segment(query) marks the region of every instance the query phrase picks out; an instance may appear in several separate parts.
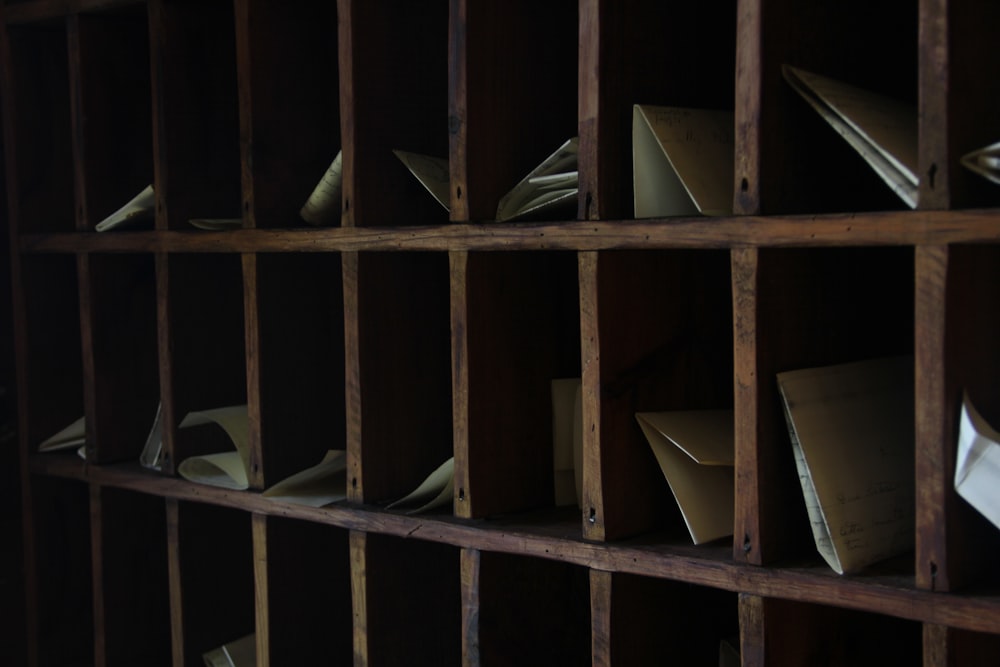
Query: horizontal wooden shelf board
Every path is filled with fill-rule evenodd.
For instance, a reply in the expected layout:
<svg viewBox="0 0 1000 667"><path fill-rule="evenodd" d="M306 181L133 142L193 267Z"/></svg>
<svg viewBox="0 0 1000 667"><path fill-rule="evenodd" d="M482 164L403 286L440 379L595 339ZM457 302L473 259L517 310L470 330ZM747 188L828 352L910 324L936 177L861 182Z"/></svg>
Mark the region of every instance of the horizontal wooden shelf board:
<svg viewBox="0 0 1000 667"><path fill-rule="evenodd" d="M24 24L61 18L73 14L87 12L96 12L128 6L144 6L145 2L141 0L33 0L35 1L13 4L5 4L4 9L4 21L8 24Z"/></svg>
<svg viewBox="0 0 1000 667"><path fill-rule="evenodd" d="M72 232L47 234L23 234L18 247L22 253L115 253L119 252L214 253L387 251L451 251L558 250L577 251L674 248L791 247L923 245L1000 242L1000 223L995 210L965 210L961 211L904 211L808 216L698 218L580 222L451 224L427 226L233 230L220 232L190 231L126 231L103 233Z"/></svg>
<svg viewBox="0 0 1000 667"><path fill-rule="evenodd" d="M58 476L190 502L207 503L260 514L314 522L345 529L448 544L459 547L555 560L593 569L681 581L697 585L762 596L878 613L916 621L990 633L1000 633L1000 593L967 595L916 590L912 574L879 571L848 577L838 576L818 560L814 563L763 567L733 562L731 545L726 540L697 547L687 543L672 542L654 534L605 544L583 540L580 516L574 510L552 509L493 519L467 520L444 514L407 516L373 507L337 504L320 509L269 500L258 493L234 491L201 485L147 471L132 463L92 466L72 456L33 456L30 467L37 474Z"/></svg>

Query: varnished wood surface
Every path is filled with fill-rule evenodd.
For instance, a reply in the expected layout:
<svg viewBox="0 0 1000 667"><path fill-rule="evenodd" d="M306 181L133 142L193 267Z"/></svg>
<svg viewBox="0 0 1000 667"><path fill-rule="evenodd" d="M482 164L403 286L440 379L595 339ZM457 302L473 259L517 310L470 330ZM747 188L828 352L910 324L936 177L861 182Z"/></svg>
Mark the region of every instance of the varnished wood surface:
<svg viewBox="0 0 1000 667"><path fill-rule="evenodd" d="M503 518L475 520L458 519L445 512L413 516L383 510L375 506L340 503L320 509L269 500L254 492L241 492L200 485L142 470L132 463L90 467L73 456L34 456L31 465L36 474L73 479L165 497L172 501L206 504L265 515L321 523L363 533L443 543L461 547L562 561L599 570L690 582L697 585L760 596L860 610L980 632L1000 634L1000 592L995 589L947 594L918 590L906 559L896 559L886 568L873 568L869 573L848 577L838 576L816 557L764 567L733 562L730 543L726 540L696 547L676 538L666 541L656 534L614 542L594 542L583 539L579 514L566 511L519 514Z"/></svg>

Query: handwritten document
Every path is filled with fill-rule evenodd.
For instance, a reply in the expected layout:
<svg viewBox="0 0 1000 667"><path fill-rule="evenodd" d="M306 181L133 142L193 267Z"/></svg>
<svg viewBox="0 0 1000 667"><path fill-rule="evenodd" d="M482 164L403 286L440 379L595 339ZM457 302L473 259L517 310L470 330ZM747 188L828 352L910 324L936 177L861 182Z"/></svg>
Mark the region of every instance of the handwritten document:
<svg viewBox="0 0 1000 667"><path fill-rule="evenodd" d="M864 159L910 208L916 208L918 191L917 130L917 113L914 107L885 96L855 87L836 80L786 65L782 68L785 79Z"/></svg>
<svg viewBox="0 0 1000 667"><path fill-rule="evenodd" d="M310 195L300 211L300 216L307 222L316 226L328 225L338 222L340 213L342 198L342 152L338 151L334 159Z"/></svg>
<svg viewBox="0 0 1000 667"><path fill-rule="evenodd" d="M966 395L962 408L954 483L956 490L960 495L998 528L1000 528L1000 433L985 421Z"/></svg>
<svg viewBox="0 0 1000 667"><path fill-rule="evenodd" d="M915 528L914 489L914 394L912 357L895 357L778 373L778 381L803 494L817 550L838 574L851 573L912 548Z"/></svg>
<svg viewBox="0 0 1000 667"><path fill-rule="evenodd" d="M732 111L633 105L633 183L635 218L702 215L732 215L734 171L734 115Z"/></svg>

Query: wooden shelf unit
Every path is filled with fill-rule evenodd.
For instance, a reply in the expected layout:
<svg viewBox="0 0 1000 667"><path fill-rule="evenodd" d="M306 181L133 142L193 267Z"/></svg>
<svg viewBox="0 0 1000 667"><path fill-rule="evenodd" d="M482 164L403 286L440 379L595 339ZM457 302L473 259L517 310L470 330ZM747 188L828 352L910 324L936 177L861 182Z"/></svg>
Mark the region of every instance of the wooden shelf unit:
<svg viewBox="0 0 1000 667"><path fill-rule="evenodd" d="M1000 189L959 166L959 157L1000 134L1000 55L993 46L1000 5L941 0L862 2L590 0L339 0L335 3L267 0L8 0L2 7L2 104L16 350L28 657L31 665L198 665L205 651L255 631L260 665L331 664L717 664L720 640L735 640L745 665L990 665L1000 649L1000 532L957 496L952 486L959 406L966 390L988 421L1000 425ZM774 375L796 368L901 352L915 356L916 549L853 576L836 576L815 553ZM631 104L732 108L736 125L734 217L631 220ZM734 407L736 416L736 513L733 538L695 547L634 418L635 411ZM920 207L909 211L780 78L784 62L826 73L911 101L919 110ZM247 402L251 427L251 491L237 492L184 482L175 467L198 446L175 427L187 411ZM580 138L578 210L573 220L494 223L496 200L528 170L574 134ZM583 379L584 485L581 509L553 508L549 380L576 376ZM315 462L331 447L348 451L348 500L320 510L270 500L258 491ZM453 508L415 516L385 509L452 453L456 464ZM338 149L345 160L341 225L309 229L297 210ZM450 158L450 211L438 206L391 153L397 148ZM157 190L154 228L95 233L94 224L149 183ZM36 454L39 442L84 414L88 457ZM165 417L163 475L136 464L159 400ZM188 226L191 217L241 217L240 230L207 233Z"/></svg>

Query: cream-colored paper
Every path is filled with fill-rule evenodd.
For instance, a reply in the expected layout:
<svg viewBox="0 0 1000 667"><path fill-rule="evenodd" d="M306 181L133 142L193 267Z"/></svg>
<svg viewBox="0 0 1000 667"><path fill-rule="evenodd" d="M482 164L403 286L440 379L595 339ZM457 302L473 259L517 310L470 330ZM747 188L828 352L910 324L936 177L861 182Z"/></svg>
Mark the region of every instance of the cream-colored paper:
<svg viewBox="0 0 1000 667"><path fill-rule="evenodd" d="M143 449L140 455L139 463L144 467L158 471L162 469L162 403L158 402L152 426Z"/></svg>
<svg viewBox="0 0 1000 667"><path fill-rule="evenodd" d="M251 634L242 638L226 644L203 654L203 659L207 667L256 667L256 641L255 634Z"/></svg>
<svg viewBox="0 0 1000 667"><path fill-rule="evenodd" d="M316 226L338 224L341 211L343 178L342 171L342 152L338 151L334 159L300 210L300 215L305 222Z"/></svg>
<svg viewBox="0 0 1000 667"><path fill-rule="evenodd" d="M818 551L837 574L851 573L912 548L914 541L914 407L913 358L894 357L779 373L777 377L806 506Z"/></svg>
<svg viewBox="0 0 1000 667"><path fill-rule="evenodd" d="M733 410L692 410L636 413L636 417L677 502L694 543L700 544L733 534L735 497L734 480L735 450Z"/></svg>
<svg viewBox="0 0 1000 667"><path fill-rule="evenodd" d="M582 489L582 402L580 378L552 379L551 386L553 429L553 465L555 500L557 506L581 505Z"/></svg>
<svg viewBox="0 0 1000 667"><path fill-rule="evenodd" d="M38 452L45 453L63 451L69 449L75 449L79 458L86 460L85 427L85 417L81 417L45 440L39 445Z"/></svg>
<svg viewBox="0 0 1000 667"><path fill-rule="evenodd" d="M225 231L242 228L242 218L194 218L189 220L189 224L199 229L207 231Z"/></svg>
<svg viewBox="0 0 1000 667"><path fill-rule="evenodd" d="M78 448L85 443L85 417L81 417L45 440L38 447L38 452L47 452L60 451L68 449Z"/></svg>
<svg viewBox="0 0 1000 667"><path fill-rule="evenodd" d="M735 120L733 112L729 111L638 105L633 106L633 183L635 218L704 215L708 216L731 215L733 200Z"/></svg>
<svg viewBox="0 0 1000 667"><path fill-rule="evenodd" d="M447 159L399 150L392 151L397 157L445 210L450 210L450 178L449 163Z"/></svg>
<svg viewBox="0 0 1000 667"><path fill-rule="evenodd" d="M453 502L454 488L454 457L451 457L436 469L413 491L404 497L389 504L386 509L405 508L410 507L406 514L417 514L447 505Z"/></svg>
<svg viewBox="0 0 1000 667"><path fill-rule="evenodd" d="M961 157L961 165L994 183L1000 184L1000 141L976 150L967 153Z"/></svg>
<svg viewBox="0 0 1000 667"><path fill-rule="evenodd" d="M783 69L784 78L864 159L910 208L916 208L918 195L917 118L916 108L883 95L858 88L833 79L786 65Z"/></svg>
<svg viewBox="0 0 1000 667"><path fill-rule="evenodd" d="M248 422L247 406L245 404L201 411L193 411L187 414L178 427L185 428L214 423L221 427L229 437L237 451L223 452L191 457L183 461L178 467L178 473L190 481L225 488L244 490L248 488L247 470L249 465Z"/></svg>
<svg viewBox="0 0 1000 667"><path fill-rule="evenodd" d="M954 483L957 493L1000 529L1000 433L988 424L978 412L966 394L962 406Z"/></svg>
<svg viewBox="0 0 1000 667"><path fill-rule="evenodd" d="M527 175L499 201L496 216L496 221L510 221L527 215L563 209L574 205L577 200L578 184L578 137L573 137L565 142Z"/></svg>
<svg viewBox="0 0 1000 667"><path fill-rule="evenodd" d="M262 496L272 499L315 507L320 507L346 499L347 494L346 473L346 452L342 450L329 450L319 464L298 472L279 482L263 492Z"/></svg>
<svg viewBox="0 0 1000 667"><path fill-rule="evenodd" d="M155 205L155 198L153 186L149 185L141 191L119 209L98 223L95 228L99 233L153 217Z"/></svg>

